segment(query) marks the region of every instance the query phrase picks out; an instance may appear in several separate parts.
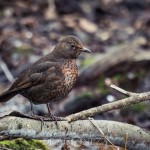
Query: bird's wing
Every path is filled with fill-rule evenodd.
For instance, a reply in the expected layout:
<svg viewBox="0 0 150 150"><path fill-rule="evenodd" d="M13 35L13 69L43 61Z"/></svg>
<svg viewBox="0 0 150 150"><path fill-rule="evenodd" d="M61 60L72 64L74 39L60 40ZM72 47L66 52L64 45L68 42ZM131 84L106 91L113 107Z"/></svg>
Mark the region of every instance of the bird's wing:
<svg viewBox="0 0 150 150"><path fill-rule="evenodd" d="M56 64L55 66L54 63L48 62L44 63L42 63L36 64L34 67L34 65L27 69L23 72L21 74L16 80L10 88L9 90L12 91L18 91L24 89L32 87L30 86L35 86L41 84L45 81L47 77L53 79L51 80L55 80L55 75L54 75L56 71L55 72L56 68Z"/></svg>

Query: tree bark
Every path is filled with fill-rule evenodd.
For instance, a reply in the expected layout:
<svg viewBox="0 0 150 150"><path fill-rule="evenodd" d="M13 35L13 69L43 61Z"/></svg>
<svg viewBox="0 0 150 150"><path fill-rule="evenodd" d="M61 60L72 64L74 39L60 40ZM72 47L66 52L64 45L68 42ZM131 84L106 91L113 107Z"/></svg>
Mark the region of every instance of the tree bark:
<svg viewBox="0 0 150 150"><path fill-rule="evenodd" d="M41 122L36 120L26 118L22 118L13 116L7 116L0 119L0 136L19 137L33 139L49 139L76 140L92 142L96 142L100 143L105 141L106 140L96 127L92 124L90 120L80 120L70 123L66 121L58 121L58 126L52 121L45 122L42 126L42 131L41 128ZM138 150L142 148L146 150L150 147L150 132L142 129L138 127L124 123L121 123L113 121L97 120L96 123L103 132L105 136L110 141L115 145L122 147L126 145L128 149L133 149ZM127 137L127 144L125 139L127 135L128 139Z"/></svg>

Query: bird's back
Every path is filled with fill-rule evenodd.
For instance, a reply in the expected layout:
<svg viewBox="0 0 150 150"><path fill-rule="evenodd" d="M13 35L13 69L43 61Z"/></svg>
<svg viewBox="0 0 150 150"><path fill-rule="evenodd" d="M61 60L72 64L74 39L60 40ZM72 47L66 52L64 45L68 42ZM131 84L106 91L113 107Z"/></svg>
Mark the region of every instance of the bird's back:
<svg viewBox="0 0 150 150"><path fill-rule="evenodd" d="M36 104L46 103L50 101L56 101L61 99L65 97L71 90L77 78L77 70L76 61L71 59L72 60L55 61L57 62L45 61L43 63L43 59L41 59L32 65L21 73L18 77L14 83L10 88L9 91L18 91L18 94L22 94L23 96L27 98L31 101Z"/></svg>

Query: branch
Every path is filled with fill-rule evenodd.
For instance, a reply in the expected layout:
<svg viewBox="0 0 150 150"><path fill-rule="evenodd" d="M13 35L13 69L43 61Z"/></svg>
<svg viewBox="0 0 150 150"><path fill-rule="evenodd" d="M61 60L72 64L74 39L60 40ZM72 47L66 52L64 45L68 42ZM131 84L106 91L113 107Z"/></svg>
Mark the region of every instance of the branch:
<svg viewBox="0 0 150 150"><path fill-rule="evenodd" d="M55 139L74 140L78 140L103 143L106 140L115 145L122 147L126 147L130 149L147 149L150 145L150 132L135 126L127 124L111 121L98 120L94 121L90 120L78 120L83 119L101 112L105 112L111 110L120 108L131 105L150 99L150 92L140 93L133 93L122 89L114 85L111 85L112 88L126 95L130 96L130 97L111 103L107 104L94 108L84 111L68 116L62 121L58 121L58 127L54 121L49 121L49 120L42 122L34 119L26 115L20 113L14 112L6 116L0 118L0 135L1 139L10 138L15 138L19 137L33 139ZM68 121L71 122L72 123L68 123ZM74 121L77 120L79 121Z"/></svg>
<svg viewBox="0 0 150 150"><path fill-rule="evenodd" d="M139 127L123 123L121 123L113 121L107 121L101 120L95 121L96 123L103 132L104 133L105 137L98 131L98 129L92 124L90 120L81 120L70 123L66 121L58 121L58 126L56 126L55 122L51 121L46 122L45 121L41 131L41 122L36 120L26 118L22 118L13 116L7 116L0 119L0 136L19 137L33 139L52 139L73 140L81 140L84 142L88 141L92 142L96 142L100 143L105 141L106 136L109 141L115 145L122 147L125 147L126 142L125 138L127 134L128 135L127 148L132 149L141 149L139 148L147 149L150 145L150 135L149 131L143 130Z"/></svg>
<svg viewBox="0 0 150 150"><path fill-rule="evenodd" d="M128 106L132 106L130 105L136 104L140 102L142 102L150 99L150 92L141 93L137 94L139 93L134 93L126 91L114 85L111 85L112 88L126 95L131 96L127 98L126 98L110 103L106 104L96 107L86 110L82 111L78 113L73 114L66 117L66 120L69 122L75 121L81 119L79 120L84 119L85 119L89 117L93 116L97 114L109 111L122 108Z"/></svg>
<svg viewBox="0 0 150 150"><path fill-rule="evenodd" d="M10 80L11 84L14 80L14 78L7 66L5 62L3 61L1 57L0 58L0 66L3 71L5 75L9 82Z"/></svg>
<svg viewBox="0 0 150 150"><path fill-rule="evenodd" d="M131 96L138 95L137 93L130 92L120 88L121 87L117 87L116 85L111 84L110 87L114 89L127 96Z"/></svg>

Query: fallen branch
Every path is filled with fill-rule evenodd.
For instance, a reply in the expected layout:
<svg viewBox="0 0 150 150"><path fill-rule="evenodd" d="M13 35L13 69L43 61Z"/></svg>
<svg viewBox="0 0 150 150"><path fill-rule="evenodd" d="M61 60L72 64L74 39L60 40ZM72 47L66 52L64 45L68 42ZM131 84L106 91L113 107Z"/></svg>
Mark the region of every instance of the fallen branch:
<svg viewBox="0 0 150 150"><path fill-rule="evenodd" d="M93 64L90 65L84 69L80 71L78 81L79 84L83 84L88 82L86 81L92 81L92 80L97 78L98 77L102 74L109 70L111 70L110 68L120 64L130 62L130 63L134 63L142 61L150 61L150 53L149 51L145 52L144 50L139 49L140 45L144 44L145 43L144 39L139 37L130 41L128 41L123 44L119 46L115 46L113 49L111 46L111 50L107 50L109 51L105 54L103 54L103 57L99 57L99 60L98 60Z"/></svg>
<svg viewBox="0 0 150 150"><path fill-rule="evenodd" d="M144 129L131 125L112 121L96 120L94 122L90 120L80 120L87 118L96 114L112 110L121 108L135 104L140 102L145 101L150 99L150 92L140 93L133 93L120 88L114 85L111 85L112 88L120 92L125 95L130 96L121 100L100 106L93 108L74 114L68 116L64 118L60 118L64 121L58 121L58 126L52 121L48 120L41 123L41 121L33 119L33 118L23 114L16 112L14 112L8 115L2 116L0 119L0 135L1 139L5 139L6 137L15 138L19 137L33 139L53 139L74 140L80 140L87 141L103 143L106 140L113 144L121 147L125 147L128 149L138 149L136 150L143 149L147 150L150 146L150 132Z"/></svg>
<svg viewBox="0 0 150 150"><path fill-rule="evenodd" d="M122 123L111 121L97 120L96 123L101 129L105 135L105 137L101 134L96 127L92 124L90 120L81 120L70 123L66 121L58 121L58 128L55 123L56 122L50 121L46 122L45 121L41 131L41 122L36 120L11 116L7 116L0 119L0 136L19 137L31 139L50 139L75 140L79 140L85 142L87 141L93 143L91 142L96 142L101 143L105 141L106 136L109 141L115 145L122 147L126 144L127 148L132 149L138 150L142 148L146 150L150 145L150 133L147 131L135 126L124 123ZM126 134L128 134L128 141L125 140Z"/></svg>

